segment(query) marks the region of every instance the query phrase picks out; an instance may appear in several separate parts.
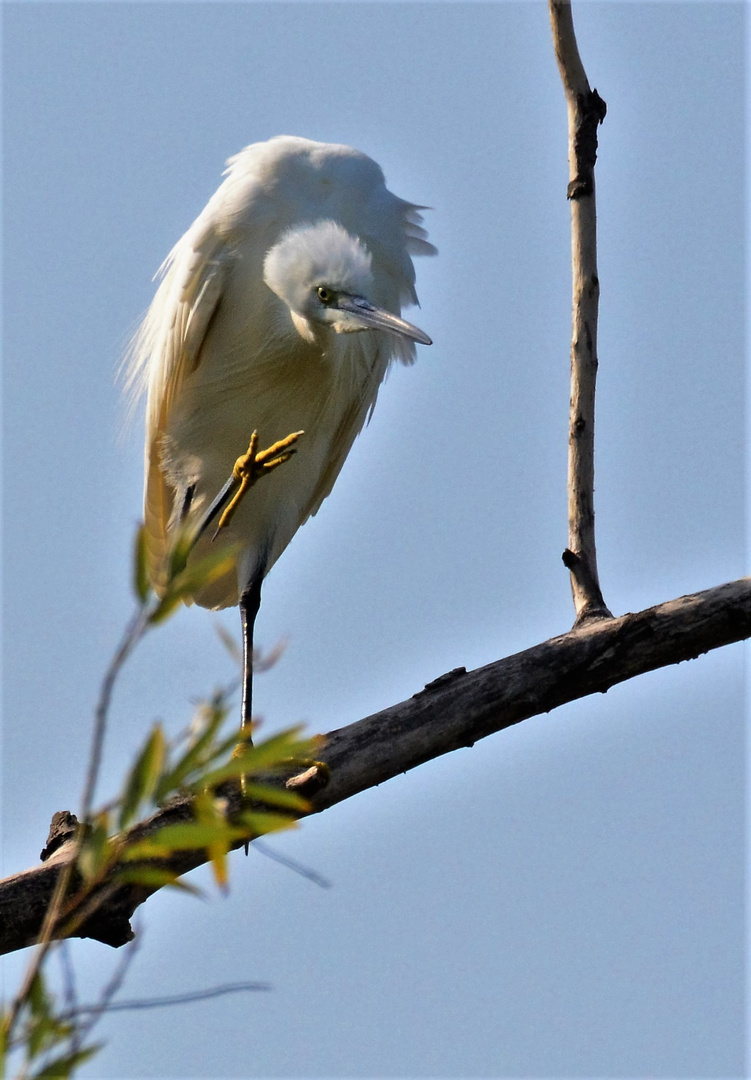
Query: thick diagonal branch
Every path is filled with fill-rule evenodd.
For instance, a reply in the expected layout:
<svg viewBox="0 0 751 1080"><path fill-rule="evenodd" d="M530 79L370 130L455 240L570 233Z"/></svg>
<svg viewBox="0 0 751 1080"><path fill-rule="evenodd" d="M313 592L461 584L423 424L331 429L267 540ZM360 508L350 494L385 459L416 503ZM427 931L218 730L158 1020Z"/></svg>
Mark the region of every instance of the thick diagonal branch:
<svg viewBox="0 0 751 1080"><path fill-rule="evenodd" d="M569 182L566 193L571 205L572 284L573 291L568 479L569 540L563 561L570 571L577 626L589 619L610 616L600 589L597 567L594 521L594 434L599 288L596 243L595 166L597 150L597 130L605 115L606 107L596 90L591 90L578 52L569 0L550 0L549 4L555 51L567 102L569 143Z"/></svg>
<svg viewBox="0 0 751 1080"><path fill-rule="evenodd" d="M440 677L408 700L328 734L319 754L330 768L329 785L311 796L316 813L435 757L472 744L490 734L584 696L606 692L611 686L652 670L695 657L710 650L751 636L751 579L747 578L615 619L594 621L475 671L456 670ZM0 954L31 944L37 937L60 871L71 855L65 828L57 838L63 845L42 865L0 882ZM155 890L142 887L105 884L106 898L98 912L76 932L116 946L132 938L129 920L135 908ZM192 819L191 803L187 799L165 808L130 833L139 838L168 823ZM204 850L177 853L167 865L180 875L207 861ZM239 798L230 802L230 813L239 808Z"/></svg>

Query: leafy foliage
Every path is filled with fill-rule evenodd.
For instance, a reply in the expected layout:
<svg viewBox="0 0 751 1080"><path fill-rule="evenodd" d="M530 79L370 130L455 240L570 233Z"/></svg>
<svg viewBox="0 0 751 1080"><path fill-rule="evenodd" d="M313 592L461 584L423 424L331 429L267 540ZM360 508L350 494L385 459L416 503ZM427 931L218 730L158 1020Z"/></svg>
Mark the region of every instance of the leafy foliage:
<svg viewBox="0 0 751 1080"><path fill-rule="evenodd" d="M243 729L223 730L230 712L229 689L222 689L198 704L188 729L170 740L159 722L152 726L126 776L119 797L97 810L90 806L113 686L125 662L146 631L165 622L187 596L229 571L236 553L225 549L188 565L192 541L181 534L172 552L166 583L157 597L149 589L143 529L139 528L134 546L132 585L138 607L104 677L96 717L84 804L75 839L75 856L61 872L39 944L17 997L2 1015L0 1027L0 1080L5 1076L11 1059L22 1058L18 1078L67 1078L100 1048L87 1040L93 1024L108 1006L112 986L96 1007L77 1008L57 1001L45 982L44 968L50 953L121 886L134 884L152 890L170 886L198 894L169 864L178 853L197 852L210 864L219 889L229 888L229 850L269 832L292 827L310 808L303 796L285 789L277 778L309 763L316 746L294 728L252 745ZM190 819L162 825L150 821L150 815L176 798ZM242 793L241 810L230 815L230 789Z"/></svg>
<svg viewBox="0 0 751 1080"><path fill-rule="evenodd" d="M40 1080L53 1077L57 1080L65 1080L72 1075L74 1069L95 1054L100 1047L93 1043L86 1046L80 1044L75 1018L57 1012L53 998L46 986L43 973L39 970L31 981L24 1001L18 1013L15 1029L12 1033L3 1025L2 1057L1 1061L5 1065L8 1053L22 1046L25 1051L25 1060L18 1077Z"/></svg>

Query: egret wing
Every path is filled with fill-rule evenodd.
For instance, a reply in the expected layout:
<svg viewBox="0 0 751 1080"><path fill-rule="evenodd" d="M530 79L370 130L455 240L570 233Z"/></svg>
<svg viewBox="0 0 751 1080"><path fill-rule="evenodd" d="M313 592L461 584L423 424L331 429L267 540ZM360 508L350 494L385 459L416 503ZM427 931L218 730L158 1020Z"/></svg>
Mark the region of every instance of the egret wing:
<svg viewBox="0 0 751 1080"><path fill-rule="evenodd" d="M311 516L316 514L325 499L330 493L355 440L372 413L390 358L390 352L379 348L372 363L369 377L357 394L352 396L350 403L337 424L330 442L326 466L321 473L315 488L300 517L301 526Z"/></svg>
<svg viewBox="0 0 751 1080"><path fill-rule="evenodd" d="M147 565L155 589L163 584L164 567L169 545L169 527L174 518L176 489L165 472L162 461L163 441L169 426L170 414L184 379L200 365L201 350L225 289L231 261L226 242L212 223L198 220L174 248L163 267L163 279L133 346L133 378L146 382L148 391L146 426L145 470L146 478L144 505Z"/></svg>

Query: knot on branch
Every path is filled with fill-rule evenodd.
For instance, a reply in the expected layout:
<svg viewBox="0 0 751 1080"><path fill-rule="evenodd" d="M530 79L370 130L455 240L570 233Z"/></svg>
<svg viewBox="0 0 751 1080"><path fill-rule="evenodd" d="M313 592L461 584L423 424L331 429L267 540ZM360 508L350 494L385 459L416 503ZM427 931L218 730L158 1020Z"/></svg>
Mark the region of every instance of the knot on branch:
<svg viewBox="0 0 751 1080"><path fill-rule="evenodd" d="M48 835L45 846L40 853L40 861L46 861L64 844L74 838L78 824L77 816L68 811L61 811L53 814Z"/></svg>
<svg viewBox="0 0 751 1080"><path fill-rule="evenodd" d="M576 552L566 547L561 557L565 567L570 571L579 599L576 601L577 615L574 625L575 629L590 621L613 618L612 614L605 603L598 581L596 571L582 552Z"/></svg>
<svg viewBox="0 0 751 1080"><path fill-rule="evenodd" d="M594 170L597 154L597 128L604 120L607 109L605 102L595 89L577 95L577 103L574 140L574 150L576 165L576 175L567 188L567 199L578 199L592 194L594 190Z"/></svg>
<svg viewBox="0 0 751 1080"><path fill-rule="evenodd" d="M290 777L285 783L285 789L296 792L306 798L310 797L327 786L330 779L330 770L324 762L316 761L303 772Z"/></svg>

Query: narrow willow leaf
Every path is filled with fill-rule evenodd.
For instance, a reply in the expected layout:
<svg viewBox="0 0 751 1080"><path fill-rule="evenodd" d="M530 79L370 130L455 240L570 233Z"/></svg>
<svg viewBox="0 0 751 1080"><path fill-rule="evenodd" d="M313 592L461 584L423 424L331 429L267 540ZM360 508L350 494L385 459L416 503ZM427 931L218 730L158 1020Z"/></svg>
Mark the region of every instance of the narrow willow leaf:
<svg viewBox="0 0 751 1080"><path fill-rule="evenodd" d="M147 601L150 590L149 578L146 563L146 532L144 523L141 523L137 529L133 551L133 589L139 603L142 607Z"/></svg>
<svg viewBox="0 0 751 1080"><path fill-rule="evenodd" d="M203 587L213 583L234 568L237 554L236 546L229 549L225 548L204 557L189 567L185 567L171 579L162 598L149 617L149 624L155 625L164 621L174 611L181 601Z"/></svg>
<svg viewBox="0 0 751 1080"><path fill-rule="evenodd" d="M216 884L225 893L228 887L228 864L227 855L230 845L230 836L225 821L223 800L216 800L209 791L202 791L195 796L193 806L199 824L214 829L215 839L207 845L207 853ZM235 839L244 836L243 829L235 829Z"/></svg>
<svg viewBox="0 0 751 1080"><path fill-rule="evenodd" d="M202 890L184 881L177 875L170 871L148 866L120 869L117 874L117 880L126 883L132 883L154 888L173 887L189 893L199 898L203 898L205 894Z"/></svg>
<svg viewBox="0 0 751 1080"><path fill-rule="evenodd" d="M310 812L311 808L311 803L298 793L269 785L256 783L245 783L245 796L249 799L254 800L269 806L274 806L287 809L294 812L298 812L302 814Z"/></svg>
<svg viewBox="0 0 751 1080"><path fill-rule="evenodd" d="M213 747L214 738L218 729L226 716L226 710L215 707L207 725L198 738L188 746L183 756L178 760L170 771L163 776L158 785L155 794L156 801L160 801L182 784L192 771L213 760L216 752Z"/></svg>
<svg viewBox="0 0 751 1080"><path fill-rule="evenodd" d="M234 569L236 560L236 550L229 551L221 549L204 557L182 571L172 584L172 590L182 596L192 593L201 587L211 584L224 575Z"/></svg>
<svg viewBox="0 0 751 1080"><path fill-rule="evenodd" d="M192 532L186 522L178 532L170 553L168 567L168 586L170 586L186 567L188 558L193 545L192 540Z"/></svg>
<svg viewBox="0 0 751 1080"><path fill-rule="evenodd" d="M226 844L218 843L214 843L207 849L211 864L212 872L217 885L225 893L228 889L228 863L227 854L229 849Z"/></svg>
<svg viewBox="0 0 751 1080"><path fill-rule="evenodd" d="M263 771L270 771L293 768L298 764L304 767L309 762L313 752L316 748L316 740L302 740L297 736L301 728L297 727L281 733L261 743L246 748L229 762L201 778L200 782L202 786L215 787L219 784L242 775L251 776Z"/></svg>
<svg viewBox="0 0 751 1080"><path fill-rule="evenodd" d="M296 762L305 763L312 757L318 748L318 740L314 738L300 738L303 727L299 725L272 736L249 749L249 754L252 758L256 769L266 769L276 767L285 767Z"/></svg>
<svg viewBox="0 0 751 1080"><path fill-rule="evenodd" d="M171 593L165 593L156 606L149 617L149 625L154 626L164 622L175 612L182 602L182 596Z"/></svg>
<svg viewBox="0 0 751 1080"><path fill-rule="evenodd" d="M30 985L27 998L32 1016L36 1018L47 1018L50 1014L50 1007L49 996L47 992L44 977L41 971L37 971Z"/></svg>
<svg viewBox="0 0 751 1080"><path fill-rule="evenodd" d="M246 811L239 817L243 824L257 837L271 832L295 828L299 825L297 818L288 815L259 811Z"/></svg>
<svg viewBox="0 0 751 1080"><path fill-rule="evenodd" d="M26 1043L27 1053L30 1060L38 1056L52 1042L49 1038L52 1028L50 1021L46 1018L37 1018L29 1026L26 1032Z"/></svg>
<svg viewBox="0 0 751 1080"><path fill-rule="evenodd" d="M49 1062L39 1071L33 1074L32 1080L68 1080L75 1068L95 1055L101 1048L103 1044L95 1044L88 1047L68 1053Z"/></svg>
<svg viewBox="0 0 751 1080"><path fill-rule="evenodd" d="M136 761L127 780L122 798L119 819L119 828L123 829L133 820L142 804L152 797L160 777L166 752L166 742L163 730L160 724L155 724L144 747Z"/></svg>
<svg viewBox="0 0 751 1080"><path fill-rule="evenodd" d="M90 829L85 833L78 856L78 868L85 881L89 882L95 879L106 867L112 855L112 850L109 840L109 816L105 811L98 815Z"/></svg>
<svg viewBox="0 0 751 1080"><path fill-rule="evenodd" d="M212 826L218 823L225 824L224 809L224 803L216 798L211 792L203 790L197 793L193 800L193 812L197 822Z"/></svg>
<svg viewBox="0 0 751 1080"><path fill-rule="evenodd" d="M47 1018L35 1020L27 1027L25 1034L27 1053L29 1060L44 1054L49 1054L57 1046L68 1041L72 1034L74 1029L72 1024L62 1022L53 1015Z"/></svg>
<svg viewBox="0 0 751 1080"><path fill-rule="evenodd" d="M250 725L250 736L247 728L242 728L237 730L223 740L217 743L214 755L214 759L223 759L227 754L247 745L249 737L252 738L256 725Z"/></svg>
<svg viewBox="0 0 751 1080"><path fill-rule="evenodd" d="M124 861L145 858L157 858L166 857L175 851L207 849L212 843L220 841L230 843L236 839L241 839L245 832L240 828L228 825L223 821L215 822L195 822L182 824L166 825L149 837L125 849L121 856Z"/></svg>
<svg viewBox="0 0 751 1080"><path fill-rule="evenodd" d="M25 1042L27 1055L30 1060L43 1054L47 1054L56 1046L68 1040L73 1032L73 1027L70 1023L62 1021L56 1016L51 1005L51 1001L47 1000L48 1011L43 1015L39 1014L33 1016L27 1024L21 1037L16 1040L19 1045Z"/></svg>

